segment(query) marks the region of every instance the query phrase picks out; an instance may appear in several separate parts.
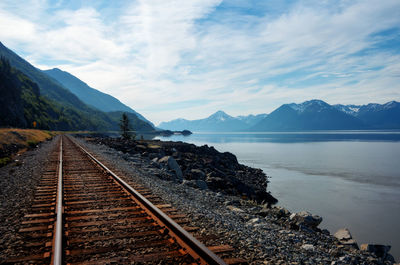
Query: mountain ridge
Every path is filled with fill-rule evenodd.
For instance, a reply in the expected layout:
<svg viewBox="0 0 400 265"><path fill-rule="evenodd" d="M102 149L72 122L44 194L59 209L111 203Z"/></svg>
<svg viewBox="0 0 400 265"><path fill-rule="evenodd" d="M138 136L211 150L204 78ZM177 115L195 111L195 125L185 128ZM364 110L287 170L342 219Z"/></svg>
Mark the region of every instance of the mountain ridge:
<svg viewBox="0 0 400 265"><path fill-rule="evenodd" d="M105 130L119 130L118 125L119 121L115 119L112 115L108 114L86 104L58 82L37 68L32 65L0 42L0 56L8 61L11 66L21 72L29 78L32 83L36 84L40 92L40 94L44 99L49 100L59 107L60 111L67 117L75 121L76 121L74 126L67 126L66 130L90 130L94 131ZM132 116L131 123L136 130L142 130L146 131L155 129L152 125L139 119L136 115ZM11 126L6 123L1 126Z"/></svg>
<svg viewBox="0 0 400 265"><path fill-rule="evenodd" d="M229 126L223 128L223 122L220 118L217 126L211 127L212 124L216 125L215 117L222 117L226 120L232 120L239 121L231 131L285 131L328 130L351 130L374 129L400 129L400 103L396 101L391 101L383 104L371 103L364 105L356 105L352 104L346 105L339 104L331 105L322 100L312 99L298 104L296 103L283 104L269 114L264 114L241 116L233 117L222 111L218 111L205 118L196 120L189 120L180 118L169 121L160 123L159 127L166 129L187 129L195 131L229 131ZM202 127L206 123L207 127Z"/></svg>
<svg viewBox="0 0 400 265"><path fill-rule="evenodd" d="M64 87L68 89L72 93L85 103L95 108L104 112L111 112L120 111L134 113L140 119L151 124L154 128L154 124L148 120L142 115L120 101L116 98L106 93L100 91L91 87L86 83L70 73L61 69L57 68L45 70L41 71L54 79Z"/></svg>
<svg viewBox="0 0 400 265"><path fill-rule="evenodd" d="M245 127L253 125L260 120L266 116L266 114L251 115L234 117L229 115L222 110L218 110L206 118L195 120L189 120L181 118L175 119L168 122L164 122L160 123L158 127L163 129L176 130L183 130L185 129L193 131L215 131L213 130L222 131L241 131Z"/></svg>

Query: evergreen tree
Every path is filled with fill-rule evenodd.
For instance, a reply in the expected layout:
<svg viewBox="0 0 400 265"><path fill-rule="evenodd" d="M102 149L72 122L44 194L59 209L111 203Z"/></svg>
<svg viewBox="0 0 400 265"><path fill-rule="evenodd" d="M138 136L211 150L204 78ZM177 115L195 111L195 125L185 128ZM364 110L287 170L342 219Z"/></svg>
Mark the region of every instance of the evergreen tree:
<svg viewBox="0 0 400 265"><path fill-rule="evenodd" d="M126 113L123 113L120 121L120 125L121 135L123 139L128 139L135 138L135 134L133 133L131 128L129 119Z"/></svg>

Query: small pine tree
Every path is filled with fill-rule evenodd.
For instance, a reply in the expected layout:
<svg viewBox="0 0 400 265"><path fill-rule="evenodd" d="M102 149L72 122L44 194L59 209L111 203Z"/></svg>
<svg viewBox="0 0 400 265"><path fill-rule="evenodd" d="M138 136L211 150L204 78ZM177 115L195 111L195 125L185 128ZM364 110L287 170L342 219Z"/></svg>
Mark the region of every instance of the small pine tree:
<svg viewBox="0 0 400 265"><path fill-rule="evenodd" d="M123 139L128 139L135 138L135 134L131 132L132 130L130 124L129 119L126 113L123 113L120 121L120 125L121 135Z"/></svg>

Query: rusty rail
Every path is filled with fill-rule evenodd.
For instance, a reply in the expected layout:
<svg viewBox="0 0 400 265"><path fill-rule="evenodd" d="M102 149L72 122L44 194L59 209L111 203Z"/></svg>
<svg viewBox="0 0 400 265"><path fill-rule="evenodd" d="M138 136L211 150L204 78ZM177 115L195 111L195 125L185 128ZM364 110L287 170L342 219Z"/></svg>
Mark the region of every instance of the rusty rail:
<svg viewBox="0 0 400 265"><path fill-rule="evenodd" d="M200 259L202 264L216 264L221 265L226 263L190 234L163 212L159 209L127 183L114 173L80 145L75 141L70 138L72 142L73 142L95 162L111 175L113 178L131 194L132 194L141 206L155 219L156 219L159 224L167 227L177 241L186 248L187 251L196 259Z"/></svg>
<svg viewBox="0 0 400 265"><path fill-rule="evenodd" d="M63 161L62 157L63 149L63 145L62 138L61 136L60 145L59 161L58 172L58 183L57 188L56 217L55 233L54 240L53 248L52 265L62 265L62 250L63 248L62 243L63 221L63 182L62 177Z"/></svg>

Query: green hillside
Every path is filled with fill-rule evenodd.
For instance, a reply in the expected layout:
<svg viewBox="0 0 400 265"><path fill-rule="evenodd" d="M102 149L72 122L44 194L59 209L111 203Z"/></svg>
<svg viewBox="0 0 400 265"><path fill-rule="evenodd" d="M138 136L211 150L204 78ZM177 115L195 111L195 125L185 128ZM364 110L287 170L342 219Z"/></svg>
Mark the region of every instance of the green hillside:
<svg viewBox="0 0 400 265"><path fill-rule="evenodd" d="M40 119L42 128L47 128L63 130L79 130L104 131L118 129L118 121L113 113L109 114L87 105L76 96L58 82L30 64L5 46L0 41L0 56L8 61L11 68L16 68L10 71L19 74L24 73L25 87L31 87L34 92L30 93L30 89L21 90L26 91L19 96L18 91L13 88L16 84L10 83L7 89L1 92L1 96L10 94L15 100L16 107L11 106L8 101L3 101L6 105L2 107L8 110L7 114L16 113L8 118L6 114L1 114L5 123L0 124L0 126L13 126L12 123L16 126L26 128L33 119ZM153 129L151 125L145 122L136 122L137 117L134 114L130 116L133 125L137 125L134 130L149 130L149 126ZM25 100L26 113L23 119L21 113L21 99ZM8 89L14 89L11 91L5 91ZM17 79L21 79L20 75Z"/></svg>
<svg viewBox="0 0 400 265"><path fill-rule="evenodd" d="M66 110L45 97L40 95L40 91L39 86L21 72L11 67L9 61L4 58L0 58L0 126L6 126L24 128L30 128L35 127L34 122L36 123L36 128L56 130L63 130L76 129L85 126L85 121L81 121L78 114L70 110Z"/></svg>

